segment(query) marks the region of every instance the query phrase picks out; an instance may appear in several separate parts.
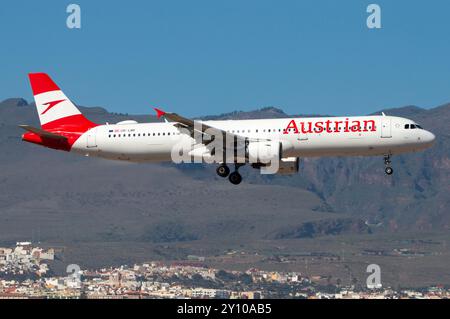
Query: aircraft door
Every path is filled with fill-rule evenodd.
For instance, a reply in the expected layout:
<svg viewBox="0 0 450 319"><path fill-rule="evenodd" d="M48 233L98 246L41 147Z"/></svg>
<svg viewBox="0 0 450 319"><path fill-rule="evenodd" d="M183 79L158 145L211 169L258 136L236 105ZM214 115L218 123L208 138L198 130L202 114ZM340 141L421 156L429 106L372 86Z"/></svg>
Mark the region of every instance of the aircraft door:
<svg viewBox="0 0 450 319"><path fill-rule="evenodd" d="M387 117L382 117L381 124L381 137L384 138L390 138L392 137L391 128L391 119Z"/></svg>
<svg viewBox="0 0 450 319"><path fill-rule="evenodd" d="M96 134L96 128L91 128L87 133L87 148L93 148L97 147Z"/></svg>

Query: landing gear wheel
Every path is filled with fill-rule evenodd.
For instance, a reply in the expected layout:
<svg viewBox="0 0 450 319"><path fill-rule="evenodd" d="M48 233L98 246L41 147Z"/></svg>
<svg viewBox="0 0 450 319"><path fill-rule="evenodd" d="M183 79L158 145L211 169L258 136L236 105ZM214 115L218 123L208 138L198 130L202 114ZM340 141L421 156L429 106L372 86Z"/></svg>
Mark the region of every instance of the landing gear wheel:
<svg viewBox="0 0 450 319"><path fill-rule="evenodd" d="M242 180L242 176L236 171L232 173L229 176L229 180L232 184L236 185L240 184Z"/></svg>
<svg viewBox="0 0 450 319"><path fill-rule="evenodd" d="M221 165L217 167L216 171L219 176L224 178L228 176L230 172L230 168L229 170L228 166L224 165Z"/></svg>
<svg viewBox="0 0 450 319"><path fill-rule="evenodd" d="M387 175L391 175L393 174L393 170L391 166L389 165L391 165L390 154L388 154L384 156L384 161L386 168L385 167L385 172Z"/></svg>
<svg viewBox="0 0 450 319"><path fill-rule="evenodd" d="M385 173L388 175L392 175L393 174L393 170L392 167L386 167L385 169Z"/></svg>

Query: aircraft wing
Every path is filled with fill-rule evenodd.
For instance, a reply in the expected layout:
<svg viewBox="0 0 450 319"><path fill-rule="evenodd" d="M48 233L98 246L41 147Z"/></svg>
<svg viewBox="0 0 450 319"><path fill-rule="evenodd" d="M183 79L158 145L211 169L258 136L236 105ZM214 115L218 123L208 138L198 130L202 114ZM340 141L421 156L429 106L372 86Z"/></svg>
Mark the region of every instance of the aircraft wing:
<svg viewBox="0 0 450 319"><path fill-rule="evenodd" d="M213 140L219 141L220 140L224 141L226 149L230 146L235 145L238 149L241 145L243 147L247 141L260 141L262 140L267 141L267 139L257 139L245 137L241 135L235 134L206 124L201 121L196 121L179 115L175 113L169 113L155 108L158 118L164 117L166 119L172 122L174 122L173 125L179 128L183 128L187 130L182 130L183 134L189 132L192 138L201 137L201 141L197 141L207 146Z"/></svg>
<svg viewBox="0 0 450 319"><path fill-rule="evenodd" d="M66 140L68 139L64 136L56 134L37 128L27 125L20 125L18 126L25 130L36 134L42 137L53 139L62 140Z"/></svg>

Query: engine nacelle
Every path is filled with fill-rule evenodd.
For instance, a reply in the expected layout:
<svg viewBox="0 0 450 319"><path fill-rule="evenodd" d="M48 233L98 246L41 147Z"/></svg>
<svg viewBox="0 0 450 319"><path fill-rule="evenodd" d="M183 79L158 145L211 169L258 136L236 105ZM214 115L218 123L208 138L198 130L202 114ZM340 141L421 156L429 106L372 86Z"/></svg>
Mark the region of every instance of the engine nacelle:
<svg viewBox="0 0 450 319"><path fill-rule="evenodd" d="M286 158L281 158L281 160L279 164L279 168L277 174L284 175L289 175L298 173L299 169L299 158L297 157L290 157Z"/></svg>
<svg viewBox="0 0 450 319"><path fill-rule="evenodd" d="M270 174L289 175L298 173L299 169L299 158L295 157L288 157L286 158L282 158L274 164L273 162L269 165L261 163L252 163L252 167L256 169L260 169L262 174Z"/></svg>
<svg viewBox="0 0 450 319"><path fill-rule="evenodd" d="M249 163L262 164L269 164L273 160L280 160L282 155L282 143L275 141L259 141L257 142L249 142L245 149L245 153L246 159Z"/></svg>

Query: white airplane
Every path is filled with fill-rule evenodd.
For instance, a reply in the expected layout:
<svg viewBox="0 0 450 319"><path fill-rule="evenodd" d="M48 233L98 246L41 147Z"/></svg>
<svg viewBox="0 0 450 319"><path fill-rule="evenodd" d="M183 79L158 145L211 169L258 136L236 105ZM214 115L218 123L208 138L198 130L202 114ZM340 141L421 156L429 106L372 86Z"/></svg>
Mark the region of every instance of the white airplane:
<svg viewBox="0 0 450 319"><path fill-rule="evenodd" d="M140 123L130 120L117 123L101 125L88 121L46 73L31 73L29 77L41 125L41 129L26 125L19 125L27 131L21 138L26 141L54 149L68 151L88 156L136 162L147 162L180 161L180 157L198 162L217 163L217 174L222 177L228 177L231 183L238 184L243 180L237 169L247 163L253 167L270 173L285 174L297 173L299 169L299 158L322 156L384 156L385 173L390 176L393 172L390 159L392 155L423 150L433 144L435 136L413 121L405 118L382 115L378 116L300 118L210 121L195 121L173 113L167 113L155 108L158 118L164 117L165 122L157 123ZM276 161L276 170L267 170ZM229 165L234 165L234 171L230 173Z"/></svg>

